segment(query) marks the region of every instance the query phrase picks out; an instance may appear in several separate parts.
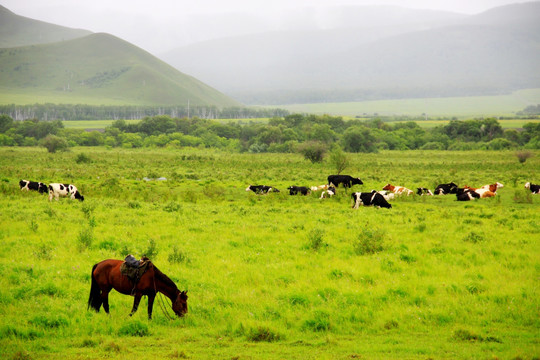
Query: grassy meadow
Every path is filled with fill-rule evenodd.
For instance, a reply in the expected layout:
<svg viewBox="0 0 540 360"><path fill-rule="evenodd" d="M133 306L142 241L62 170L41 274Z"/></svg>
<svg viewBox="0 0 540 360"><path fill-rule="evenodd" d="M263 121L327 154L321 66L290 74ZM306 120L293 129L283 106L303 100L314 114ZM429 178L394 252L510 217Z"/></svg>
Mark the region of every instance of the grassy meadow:
<svg viewBox="0 0 540 360"><path fill-rule="evenodd" d="M0 352L5 359L127 359L515 359L536 359L540 358L539 329L540 221L540 195L532 196L523 188L524 182L540 183L540 151L521 165L513 152L385 151L375 154L349 154L350 164L345 173L362 178L364 185L354 187L355 192L381 188L388 182L414 189L419 186L433 188L439 183L453 181L460 185L479 186L497 181L505 185L494 198L458 203L453 195L433 197L414 196L392 200L393 209L351 208L350 193L340 188L336 197L321 200L315 193L305 197L286 194L289 185L321 185L335 171L331 163L312 164L297 154L243 154L206 150L72 148L69 152L50 154L40 148L4 148L0 149L0 307ZM183 290L188 290L189 313L183 318L169 321L155 299L153 320L147 321L145 297L135 316L129 318L133 298L112 291L110 297L111 315L87 311L92 265L109 257L122 259L129 253L139 257L145 254ZM18 190L18 179L75 184L85 197L84 203L65 199L49 202L46 195ZM259 196L244 191L249 184L275 185L282 192ZM165 176L166 181L143 181ZM167 298L165 307L171 313Z"/></svg>
<svg viewBox="0 0 540 360"><path fill-rule="evenodd" d="M519 90L509 94L488 96L450 97L440 97L411 99L381 100L354 102L282 105L276 106L293 112L350 116L360 116L364 114L372 115L376 113L382 116L392 116L396 115L417 116L425 113L430 117L456 117L463 119L474 117L486 117L509 116L515 115L516 112L521 111L528 105L537 105L540 101L540 89Z"/></svg>

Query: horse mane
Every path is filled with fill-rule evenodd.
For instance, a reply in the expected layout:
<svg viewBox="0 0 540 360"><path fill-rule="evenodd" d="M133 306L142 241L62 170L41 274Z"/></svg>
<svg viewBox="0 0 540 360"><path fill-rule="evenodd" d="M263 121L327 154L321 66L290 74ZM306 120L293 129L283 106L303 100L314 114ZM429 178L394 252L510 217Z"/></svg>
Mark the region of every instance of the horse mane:
<svg viewBox="0 0 540 360"><path fill-rule="evenodd" d="M178 289L175 283L166 275L162 272L152 263L155 275L158 278L162 281L168 286L172 287L173 289L178 290Z"/></svg>

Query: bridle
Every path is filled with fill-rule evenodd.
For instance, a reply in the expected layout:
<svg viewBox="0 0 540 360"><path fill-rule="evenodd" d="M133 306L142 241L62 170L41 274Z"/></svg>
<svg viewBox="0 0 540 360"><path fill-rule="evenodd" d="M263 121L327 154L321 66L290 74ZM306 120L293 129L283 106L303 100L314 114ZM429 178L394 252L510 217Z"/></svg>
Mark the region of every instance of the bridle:
<svg viewBox="0 0 540 360"><path fill-rule="evenodd" d="M155 279L155 271L153 274L153 279L154 289L156 293L158 296L158 302L159 306L165 315L169 320L174 320L174 317L170 316L164 305L164 301L162 297L162 294L158 291L157 291Z"/></svg>

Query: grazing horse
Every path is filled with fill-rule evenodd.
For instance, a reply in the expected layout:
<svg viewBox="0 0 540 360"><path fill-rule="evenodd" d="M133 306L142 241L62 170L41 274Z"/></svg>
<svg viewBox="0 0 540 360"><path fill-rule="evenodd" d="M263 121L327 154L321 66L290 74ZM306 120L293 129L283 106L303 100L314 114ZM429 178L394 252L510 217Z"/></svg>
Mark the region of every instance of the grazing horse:
<svg viewBox="0 0 540 360"><path fill-rule="evenodd" d="M134 301L130 316L132 316L137 310L141 299L143 295L148 296L148 318L151 319L153 305L157 292L161 292L172 300L172 309L179 318L188 312L187 301L187 291L180 291L172 280L160 271L154 264L150 262L146 271L135 285L131 282L127 276L122 274L120 268L124 262L123 260L109 259L104 260L93 266L91 276L91 288L88 303L88 308L92 307L98 313L102 304L106 313L109 313L109 307L108 298L109 292L113 289L125 295L129 295L134 293Z"/></svg>

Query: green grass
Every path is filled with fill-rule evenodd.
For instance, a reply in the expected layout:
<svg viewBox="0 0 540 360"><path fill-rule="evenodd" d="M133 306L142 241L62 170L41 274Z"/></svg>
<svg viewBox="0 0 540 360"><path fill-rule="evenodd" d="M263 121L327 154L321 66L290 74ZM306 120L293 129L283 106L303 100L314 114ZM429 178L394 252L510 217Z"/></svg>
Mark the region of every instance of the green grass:
<svg viewBox="0 0 540 360"><path fill-rule="evenodd" d="M388 182L413 188L452 181L473 186L499 181L505 185L496 198L458 204L453 196L400 198L392 201L393 209L351 208L350 195L340 189L336 198L320 200L316 193L306 197L288 196L284 190L289 185L322 185L333 170L329 163L311 164L297 154L235 154L205 150L132 150L77 147L66 153L50 154L40 148L0 148L0 315L0 351L6 359L61 357L67 359L136 358L241 359L440 359L532 359L538 357L538 292L540 229L537 219L540 198L528 195L522 185L527 181L539 182L540 152L520 165L513 152L440 152L436 151L382 152L378 154L349 154L352 163L346 172L360 177L365 183L354 190L380 189ZM153 321L146 321L145 299L132 319L128 317L133 298L112 292L110 299L111 315L86 311L91 265L107 258L123 258L128 252L139 256L150 253L157 266L189 294L189 315L170 322L155 303ZM69 182L78 186L86 200L82 203L63 199L49 203L44 195L19 191L17 181L22 179ZM282 193L260 196L244 191L249 183L270 184L282 189ZM143 177L166 176L167 181L142 181ZM90 162L77 163L82 153Z"/></svg>
<svg viewBox="0 0 540 360"><path fill-rule="evenodd" d="M517 112L523 110L526 106L540 104L540 89L518 90L510 94L495 96L481 96L415 99L369 101L357 102L282 105L276 106L293 112L353 116L372 115L376 113L382 116L392 116L396 115L419 116L426 114L430 117L451 117L455 116L459 118L480 117L512 116Z"/></svg>

